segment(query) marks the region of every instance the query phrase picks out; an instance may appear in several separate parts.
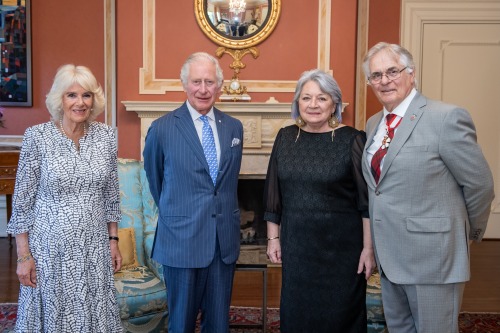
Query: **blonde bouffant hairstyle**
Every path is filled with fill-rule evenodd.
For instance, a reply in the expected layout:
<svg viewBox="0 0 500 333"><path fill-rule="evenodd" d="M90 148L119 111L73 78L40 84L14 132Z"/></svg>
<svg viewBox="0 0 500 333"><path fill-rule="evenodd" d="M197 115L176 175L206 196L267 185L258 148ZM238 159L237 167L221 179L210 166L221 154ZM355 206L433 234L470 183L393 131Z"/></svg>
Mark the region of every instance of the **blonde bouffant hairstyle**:
<svg viewBox="0 0 500 333"><path fill-rule="evenodd" d="M84 89L92 93L93 97L93 102L89 118L89 122L94 120L98 115L104 111L105 105L105 100L103 90L90 70L84 66L76 66L72 64L67 64L60 67L55 75L53 84L49 92L46 96L46 106L53 120L57 121L61 120L64 112L62 106L64 93L74 84L78 84Z"/></svg>

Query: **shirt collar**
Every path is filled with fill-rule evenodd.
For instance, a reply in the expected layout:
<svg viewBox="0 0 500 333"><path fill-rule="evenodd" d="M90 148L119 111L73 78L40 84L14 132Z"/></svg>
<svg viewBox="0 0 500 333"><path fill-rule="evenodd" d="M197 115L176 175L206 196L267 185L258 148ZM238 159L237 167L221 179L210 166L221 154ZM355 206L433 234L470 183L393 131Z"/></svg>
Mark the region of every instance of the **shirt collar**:
<svg viewBox="0 0 500 333"><path fill-rule="evenodd" d="M411 102L415 96L416 96L417 92L415 88L413 88L408 96L392 111L392 114L395 114L400 117L404 117L405 114ZM389 113L386 109L385 106L383 110L384 114L384 118Z"/></svg>
<svg viewBox="0 0 500 333"><path fill-rule="evenodd" d="M190 105L189 101L186 101L187 106L190 114L193 120L194 121L200 118L202 115L197 111ZM215 121L215 115L212 107L208 113L206 115L210 120Z"/></svg>

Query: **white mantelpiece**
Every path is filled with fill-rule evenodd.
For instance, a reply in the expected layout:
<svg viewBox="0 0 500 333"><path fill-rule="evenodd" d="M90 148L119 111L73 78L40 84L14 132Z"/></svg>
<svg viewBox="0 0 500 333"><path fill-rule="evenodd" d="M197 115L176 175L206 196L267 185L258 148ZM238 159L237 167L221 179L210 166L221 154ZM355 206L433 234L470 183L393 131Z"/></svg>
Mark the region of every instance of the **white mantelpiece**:
<svg viewBox="0 0 500 333"><path fill-rule="evenodd" d="M264 178L267 171L267 166L275 137L280 128L293 123L290 112L291 108L291 103L280 103L276 102L262 103L220 102L215 106L225 113L238 119L242 122L244 130L243 156L242 165L240 173L241 177L256 178ZM180 107L185 102L155 102L133 101L122 101L127 111L136 112L141 120L141 151L143 150L145 137L148 129L153 121L163 115Z"/></svg>
<svg viewBox="0 0 500 333"><path fill-rule="evenodd" d="M266 103L224 102L216 103L216 107L227 114L232 116L238 119L242 122L244 130L243 157L240 175L243 178L264 178L266 174L268 163L275 137L280 128L295 123L291 118L291 103L279 103L272 99ZM122 101L127 111L136 112L141 120L141 153L144 147L144 141L149 127L153 121L163 115L180 107L185 102L162 102L140 101ZM344 107L348 104L344 103Z"/></svg>

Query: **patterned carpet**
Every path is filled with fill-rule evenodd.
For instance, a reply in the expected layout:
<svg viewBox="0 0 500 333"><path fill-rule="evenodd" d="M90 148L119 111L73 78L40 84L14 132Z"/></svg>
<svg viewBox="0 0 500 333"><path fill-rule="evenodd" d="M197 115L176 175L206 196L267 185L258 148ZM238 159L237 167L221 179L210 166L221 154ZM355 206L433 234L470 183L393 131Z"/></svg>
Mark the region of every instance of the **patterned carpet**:
<svg viewBox="0 0 500 333"><path fill-rule="evenodd" d="M464 312L460 314L459 321L460 333L500 333L500 313L472 313Z"/></svg>
<svg viewBox="0 0 500 333"><path fill-rule="evenodd" d="M2 303L4 304L0 304L0 332L9 333L14 331L16 317L17 309L17 304L15 303Z"/></svg>
<svg viewBox="0 0 500 333"><path fill-rule="evenodd" d="M255 333L262 332L262 308L237 307L231 307L230 314L230 333ZM279 327L280 325L279 318L279 309L275 308L268 308L266 322L267 320L267 326L266 333L280 333ZM238 325L244 325L239 329Z"/></svg>
<svg viewBox="0 0 500 333"><path fill-rule="evenodd" d="M460 333L500 333L500 313L460 313ZM261 309L257 308L237 307L232 307L230 316L231 324L231 333L257 333L262 332L260 327L253 328L247 325L260 325L262 322ZM0 332L9 333L14 332L14 327L16 318L17 304L13 303L0 304ZM279 333L279 309L273 308L269 308L267 312L267 333ZM245 325L239 328L235 325Z"/></svg>
<svg viewBox="0 0 500 333"><path fill-rule="evenodd" d="M232 307L230 315L231 327L231 333L255 333L262 332L261 326L262 324L262 312L260 308ZM14 333L15 321L16 321L17 303L4 303L0 305L0 332L5 333ZM267 333L279 333L279 309L269 308L267 312ZM200 332L198 328L196 332Z"/></svg>

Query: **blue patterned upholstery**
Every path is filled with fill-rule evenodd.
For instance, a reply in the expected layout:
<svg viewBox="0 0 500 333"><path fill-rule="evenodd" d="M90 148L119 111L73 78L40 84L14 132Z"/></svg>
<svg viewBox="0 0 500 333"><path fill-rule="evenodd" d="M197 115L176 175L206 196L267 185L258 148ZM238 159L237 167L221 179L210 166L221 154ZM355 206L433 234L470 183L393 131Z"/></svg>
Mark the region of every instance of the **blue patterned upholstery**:
<svg viewBox="0 0 500 333"><path fill-rule="evenodd" d="M118 175L119 179L122 216L122 220L119 224L119 228L133 227L135 231L136 245L139 267L123 270L115 274L115 283L121 319L125 332L135 333L140 332L167 332L168 313L165 284L163 280L162 267L150 258L150 254L156 227L158 211L151 196L143 168L142 161L119 159L118 164Z"/></svg>
<svg viewBox="0 0 500 333"><path fill-rule="evenodd" d="M378 272L377 272L371 276L367 283L366 305L367 307L368 333L388 333L386 326L383 308L382 304L382 300L380 280L380 276Z"/></svg>

